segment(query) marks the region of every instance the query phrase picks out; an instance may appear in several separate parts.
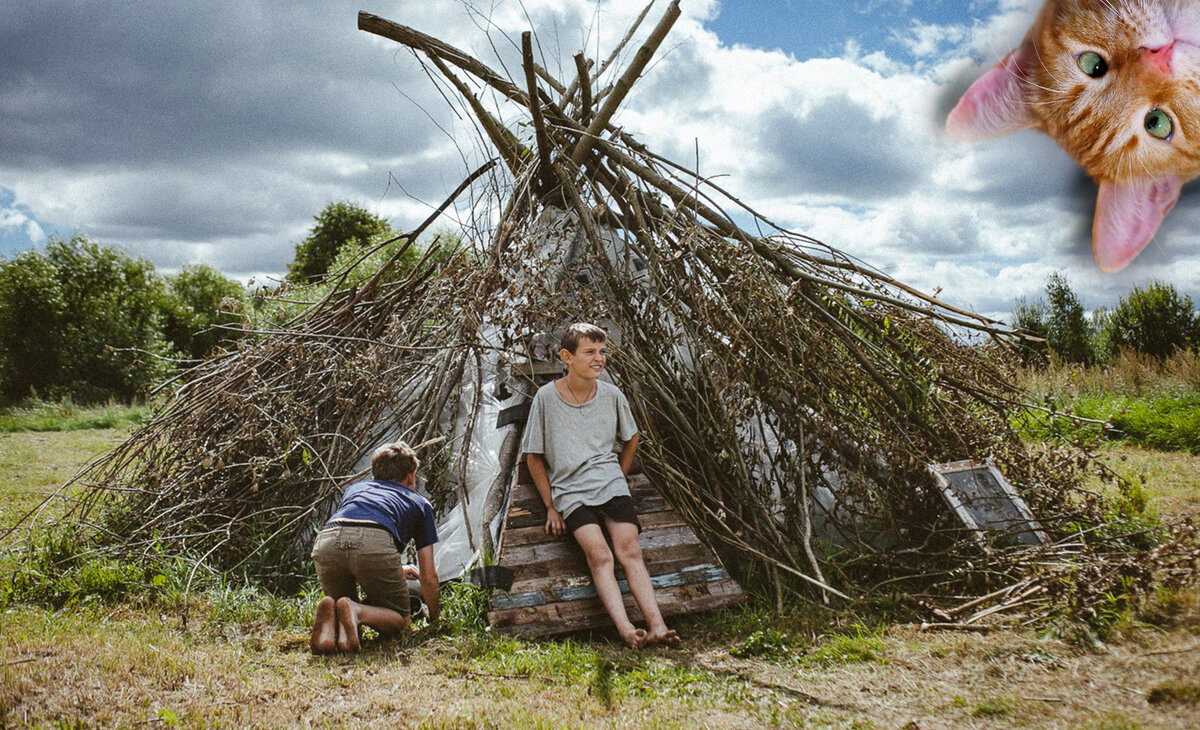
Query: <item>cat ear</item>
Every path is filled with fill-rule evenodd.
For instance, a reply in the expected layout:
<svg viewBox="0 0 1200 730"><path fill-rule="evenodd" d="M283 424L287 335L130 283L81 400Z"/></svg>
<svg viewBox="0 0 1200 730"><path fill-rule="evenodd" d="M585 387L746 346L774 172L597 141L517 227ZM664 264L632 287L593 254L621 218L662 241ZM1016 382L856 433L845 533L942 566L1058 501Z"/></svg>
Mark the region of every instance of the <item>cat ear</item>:
<svg viewBox="0 0 1200 730"><path fill-rule="evenodd" d="M1166 214L1174 205L1179 196L1182 184L1179 176L1169 175L1159 178L1143 178L1121 183L1105 180L1101 181L1093 225L1093 252L1099 268L1106 273L1113 273L1127 266L1150 241Z"/></svg>
<svg viewBox="0 0 1200 730"><path fill-rule="evenodd" d="M1026 98L1026 87L1030 82L1023 68L1029 61L1035 61L1036 52L1032 46L1027 44L1011 52L994 67L971 85L948 116L945 130L951 138L967 142L984 141L1034 126L1037 122Z"/></svg>

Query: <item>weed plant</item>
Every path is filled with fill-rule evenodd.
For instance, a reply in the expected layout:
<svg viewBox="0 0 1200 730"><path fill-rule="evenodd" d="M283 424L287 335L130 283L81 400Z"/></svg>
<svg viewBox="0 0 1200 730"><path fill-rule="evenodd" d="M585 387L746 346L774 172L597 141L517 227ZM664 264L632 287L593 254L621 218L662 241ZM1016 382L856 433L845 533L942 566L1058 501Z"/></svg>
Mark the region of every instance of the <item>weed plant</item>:
<svg viewBox="0 0 1200 730"><path fill-rule="evenodd" d="M1024 370L1020 376L1020 382L1032 401L1047 406L1053 414L1034 412L1017 415L1014 425L1029 438L1040 440L1092 441L1100 437L1120 439L1158 449L1200 453L1200 355L1190 351L1181 351L1164 361L1126 351L1108 366L1053 365L1043 368Z"/></svg>
<svg viewBox="0 0 1200 730"><path fill-rule="evenodd" d="M454 633L478 634L487 630L486 614L488 609L489 592L486 588L464 581L452 581L441 586L439 598L442 624L448 630Z"/></svg>
<svg viewBox="0 0 1200 730"><path fill-rule="evenodd" d="M0 432L8 433L19 432L54 432L137 426L147 422L153 407L147 403L122 404L111 401L103 404L81 405L69 399L57 401L44 401L32 399L0 409Z"/></svg>

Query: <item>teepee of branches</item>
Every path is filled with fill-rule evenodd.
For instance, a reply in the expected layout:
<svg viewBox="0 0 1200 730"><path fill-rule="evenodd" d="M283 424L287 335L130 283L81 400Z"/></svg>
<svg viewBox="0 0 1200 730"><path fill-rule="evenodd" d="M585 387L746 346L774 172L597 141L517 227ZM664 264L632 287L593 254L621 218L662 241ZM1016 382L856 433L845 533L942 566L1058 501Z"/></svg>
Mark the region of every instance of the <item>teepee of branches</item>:
<svg viewBox="0 0 1200 730"><path fill-rule="evenodd" d="M68 519L91 550L131 557L182 555L205 567L279 581L304 574L310 540L345 484L362 475L363 457L382 439L400 436L413 443L444 439L426 452L428 488L445 515L468 508L467 473L480 448L478 434L497 371L540 356L536 345L568 321L599 321L614 332L609 369L631 398L643 436L639 462L654 484L741 579L778 591L833 601L880 593L902 593L937 620L970 620L1005 609L1042 619L1064 605L1091 606L1115 586L1146 586L1160 567L1184 576L1195 557L1180 541L1155 542L1108 501L1080 488L1085 471L1098 468L1083 451L1027 446L1009 425L1021 399L1000 365L1008 328L920 293L812 238L779 228L698 173L659 156L613 124L614 115L681 13L674 0L620 70L616 61L644 28L649 5L605 62L577 55L572 78L556 79L534 60L535 37L523 34L521 78L509 79L459 49L405 26L362 12L358 27L410 49L446 94L464 104L493 155L424 224L399 238L413 246L443 209L465 194L493 223L456 257L427 257L403 276L390 261L359 286L342 286L309 309L191 370L148 424L76 478ZM967 458L990 458L1025 498L1052 539L1049 546L981 551L934 491L928 465ZM473 548L493 549L481 525L497 513L517 458L518 426L505 426L492 457L499 465L484 518L466 520ZM522 112L524 139L487 107Z"/></svg>

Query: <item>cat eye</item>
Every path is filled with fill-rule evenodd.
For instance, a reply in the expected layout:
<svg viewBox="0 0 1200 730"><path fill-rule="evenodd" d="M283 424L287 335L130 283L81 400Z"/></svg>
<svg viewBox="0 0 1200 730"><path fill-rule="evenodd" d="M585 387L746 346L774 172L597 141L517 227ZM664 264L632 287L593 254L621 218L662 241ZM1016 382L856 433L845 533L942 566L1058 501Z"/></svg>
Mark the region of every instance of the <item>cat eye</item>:
<svg viewBox="0 0 1200 730"><path fill-rule="evenodd" d="M1094 78L1099 78L1105 75L1108 69L1107 64L1103 57L1096 53L1091 51L1087 51L1080 54L1077 58L1077 63L1080 69L1088 76Z"/></svg>
<svg viewBox="0 0 1200 730"><path fill-rule="evenodd" d="M1170 138L1173 132L1173 123L1170 117L1164 112L1154 107L1145 117L1144 122L1144 127L1149 134L1159 139L1166 140Z"/></svg>

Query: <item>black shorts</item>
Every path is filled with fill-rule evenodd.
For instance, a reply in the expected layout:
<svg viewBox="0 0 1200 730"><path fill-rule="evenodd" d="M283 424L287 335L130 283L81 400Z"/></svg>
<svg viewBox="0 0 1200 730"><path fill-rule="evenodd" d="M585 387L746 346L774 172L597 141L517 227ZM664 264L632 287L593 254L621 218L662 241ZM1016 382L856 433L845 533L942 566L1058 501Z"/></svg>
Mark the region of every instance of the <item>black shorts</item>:
<svg viewBox="0 0 1200 730"><path fill-rule="evenodd" d="M638 519L635 506L632 497L627 494L613 498L600 506L592 506L584 505L576 508L565 520L568 530L572 533L582 526L593 524L604 526L605 519L615 522L635 524L640 534L642 528Z"/></svg>

